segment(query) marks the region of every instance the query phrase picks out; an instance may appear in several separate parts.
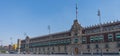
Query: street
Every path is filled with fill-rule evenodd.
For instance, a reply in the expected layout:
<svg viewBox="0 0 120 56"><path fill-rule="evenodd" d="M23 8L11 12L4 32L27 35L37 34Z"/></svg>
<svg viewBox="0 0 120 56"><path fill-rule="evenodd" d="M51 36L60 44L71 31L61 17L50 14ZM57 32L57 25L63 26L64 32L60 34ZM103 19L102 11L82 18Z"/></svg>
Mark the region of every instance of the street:
<svg viewBox="0 0 120 56"><path fill-rule="evenodd" d="M0 54L0 56L92 56L90 55L41 55L29 54ZM118 55L102 55L105 56L120 56ZM94 56L101 56L99 55L91 55Z"/></svg>

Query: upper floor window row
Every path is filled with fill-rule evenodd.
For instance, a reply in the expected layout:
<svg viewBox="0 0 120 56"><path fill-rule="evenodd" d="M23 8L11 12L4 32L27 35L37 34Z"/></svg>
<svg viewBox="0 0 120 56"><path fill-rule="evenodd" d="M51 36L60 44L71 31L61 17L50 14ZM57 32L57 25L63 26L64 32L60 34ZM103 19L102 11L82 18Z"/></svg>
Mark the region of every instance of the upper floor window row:
<svg viewBox="0 0 120 56"><path fill-rule="evenodd" d="M120 29L120 25L112 25L114 26L102 27L103 32L104 31L108 31L113 30ZM91 30L87 30L86 29L85 34L95 33L100 32L100 28L96 28Z"/></svg>
<svg viewBox="0 0 120 56"><path fill-rule="evenodd" d="M90 37L90 41L91 43L96 42L103 42L104 40L104 36L103 35L100 35L96 36L92 36Z"/></svg>

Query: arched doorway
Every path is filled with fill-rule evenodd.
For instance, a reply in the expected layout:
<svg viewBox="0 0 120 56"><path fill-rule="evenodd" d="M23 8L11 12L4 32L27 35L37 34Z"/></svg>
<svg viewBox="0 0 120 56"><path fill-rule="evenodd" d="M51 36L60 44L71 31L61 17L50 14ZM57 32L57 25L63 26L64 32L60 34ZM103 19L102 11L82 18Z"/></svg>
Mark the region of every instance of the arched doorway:
<svg viewBox="0 0 120 56"><path fill-rule="evenodd" d="M73 50L75 50L75 54L78 54L78 48L77 47Z"/></svg>

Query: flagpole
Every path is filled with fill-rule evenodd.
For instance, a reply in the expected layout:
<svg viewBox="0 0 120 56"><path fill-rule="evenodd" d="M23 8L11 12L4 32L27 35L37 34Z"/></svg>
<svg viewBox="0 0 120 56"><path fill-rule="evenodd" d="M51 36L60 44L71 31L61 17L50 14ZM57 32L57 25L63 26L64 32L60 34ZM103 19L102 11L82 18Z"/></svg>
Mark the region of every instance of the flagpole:
<svg viewBox="0 0 120 56"><path fill-rule="evenodd" d="M78 6L77 5L78 5L76 1L76 18L77 20L78 18Z"/></svg>
<svg viewBox="0 0 120 56"><path fill-rule="evenodd" d="M78 18L78 0L76 0L76 8L75 6L76 12L76 21ZM74 56L74 45L72 45L71 52L72 53L71 56Z"/></svg>
<svg viewBox="0 0 120 56"><path fill-rule="evenodd" d="M77 2L76 4L76 20L78 16L78 11Z"/></svg>

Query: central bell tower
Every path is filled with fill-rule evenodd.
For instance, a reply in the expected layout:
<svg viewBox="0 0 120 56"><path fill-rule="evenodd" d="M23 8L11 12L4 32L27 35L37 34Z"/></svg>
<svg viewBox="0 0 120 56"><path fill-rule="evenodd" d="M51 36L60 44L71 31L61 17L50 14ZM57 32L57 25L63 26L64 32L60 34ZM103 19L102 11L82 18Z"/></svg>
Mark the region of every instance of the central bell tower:
<svg viewBox="0 0 120 56"><path fill-rule="evenodd" d="M72 44L79 43L81 43L81 40L80 39L82 35L82 26L79 24L77 18L76 21L75 19L71 29L71 35L72 39L73 41L72 42ZM74 41L73 39L77 39L75 40Z"/></svg>
<svg viewBox="0 0 120 56"><path fill-rule="evenodd" d="M74 21L70 31L71 35L71 53L77 55L81 53L82 55L82 44L81 46L82 42L82 26L79 24L77 18L78 20L77 16L78 18L78 11L77 2L76 4L76 19Z"/></svg>
<svg viewBox="0 0 120 56"><path fill-rule="evenodd" d="M78 55L79 54L82 52L81 46L82 40L82 28L80 24L79 25L77 18L76 21L75 19L71 28L71 46L72 54Z"/></svg>

